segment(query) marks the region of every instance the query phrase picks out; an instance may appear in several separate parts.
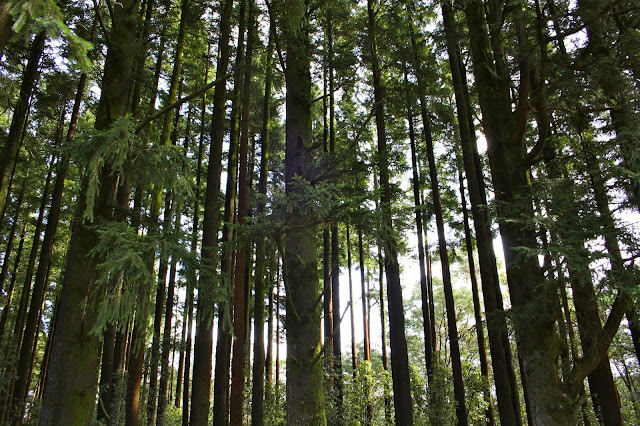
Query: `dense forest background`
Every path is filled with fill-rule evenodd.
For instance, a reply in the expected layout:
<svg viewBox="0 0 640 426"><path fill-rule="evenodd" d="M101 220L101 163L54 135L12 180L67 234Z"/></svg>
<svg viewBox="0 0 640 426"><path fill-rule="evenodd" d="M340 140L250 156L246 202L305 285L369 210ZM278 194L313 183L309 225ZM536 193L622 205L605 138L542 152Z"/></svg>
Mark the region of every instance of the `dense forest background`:
<svg viewBox="0 0 640 426"><path fill-rule="evenodd" d="M5 0L0 6L0 424L253 425L397 424L606 425L640 424L639 216L640 202L640 4L635 0L456 0L426 1L223 0Z"/></svg>

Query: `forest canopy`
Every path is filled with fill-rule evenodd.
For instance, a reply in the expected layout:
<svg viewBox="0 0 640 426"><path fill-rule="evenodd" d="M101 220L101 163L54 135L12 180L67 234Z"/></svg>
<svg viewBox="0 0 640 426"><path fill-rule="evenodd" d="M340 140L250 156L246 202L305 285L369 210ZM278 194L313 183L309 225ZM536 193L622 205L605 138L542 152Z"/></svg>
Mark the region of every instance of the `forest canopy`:
<svg viewBox="0 0 640 426"><path fill-rule="evenodd" d="M640 18L635 0L492 0L312 1L292 0L6 0L0 6L0 424L81 425L380 425L570 425L640 424Z"/></svg>

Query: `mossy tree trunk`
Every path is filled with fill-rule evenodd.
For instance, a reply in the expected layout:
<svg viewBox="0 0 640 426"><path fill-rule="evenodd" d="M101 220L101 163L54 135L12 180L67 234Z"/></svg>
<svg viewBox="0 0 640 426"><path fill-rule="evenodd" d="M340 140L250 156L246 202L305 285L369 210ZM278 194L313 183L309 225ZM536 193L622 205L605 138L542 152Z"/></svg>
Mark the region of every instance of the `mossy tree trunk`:
<svg viewBox="0 0 640 426"><path fill-rule="evenodd" d="M311 46L306 2L299 0L286 0L280 17L287 55L285 71L286 89L286 130L285 171L286 193L290 200L287 212L288 229L285 236L284 277L286 289L287 369L287 419L289 425L326 425L323 385L323 377L320 335L320 306L317 302L320 293L317 271L317 227L308 221L309 213L292 200L303 195L306 189L313 162L311 106L312 106L310 65Z"/></svg>
<svg viewBox="0 0 640 426"><path fill-rule="evenodd" d="M42 414L40 420L40 425L63 424L90 424L95 405L99 352L99 336L89 333L95 324L102 292L95 285L96 275L96 260L88 254L98 241L95 231L81 219L86 206L86 181L80 197L78 213L74 226L62 292L56 330L52 345L47 384L43 398ZM125 0L115 9L102 82L102 92L96 115L95 127L99 130L107 129L116 119L126 114L130 85L130 75L136 39L138 0ZM100 171L100 183L98 195L93 206L93 216L98 220L110 221L113 217L111 204L115 197L116 179L111 173L110 167L106 164Z"/></svg>

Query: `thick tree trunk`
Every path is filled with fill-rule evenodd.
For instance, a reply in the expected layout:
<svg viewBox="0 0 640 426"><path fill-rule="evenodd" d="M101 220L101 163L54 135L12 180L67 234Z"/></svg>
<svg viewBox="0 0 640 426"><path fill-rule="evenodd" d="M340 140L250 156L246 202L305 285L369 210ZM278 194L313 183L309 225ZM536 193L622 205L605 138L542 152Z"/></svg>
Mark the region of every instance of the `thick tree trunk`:
<svg viewBox="0 0 640 426"><path fill-rule="evenodd" d="M531 152L526 152L523 140L527 119L529 88L529 55L518 55L517 62L520 75L520 84L514 112L510 95L510 78L501 48L501 16L499 4L491 5L488 12L491 34L491 39L486 32L482 5L477 0L468 4L465 9L470 35L471 53L488 147L488 154L494 187L499 208L500 226L507 268L507 274L514 313L523 312L529 306L536 306L537 315L519 315L514 324L518 341L522 366L522 374L529 416L534 425L569 423L575 418L571 399L558 384L556 342L558 337L554 329L555 320L559 314L552 287L543 285L544 278L536 257L524 254L522 247L537 249L535 230L520 223L523 219L533 216L529 187L528 169L532 160ZM521 52L528 50L520 5L511 10ZM495 67L495 73L490 73L491 67Z"/></svg>
<svg viewBox="0 0 640 426"><path fill-rule="evenodd" d="M289 425L326 425L323 385L322 357L320 339L320 309L316 301L320 295L317 273L317 230L315 225L308 222L309 214L295 204L290 204L287 214L288 229L285 236L284 279L287 291L286 297L287 361L287 419ZM286 193L291 195L304 192L312 165L311 77L310 73L311 47L305 1L299 0L286 0L283 7L281 19L287 54L285 71L286 89L286 138L285 171Z"/></svg>
<svg viewBox="0 0 640 426"><path fill-rule="evenodd" d="M79 212L74 228L61 297L60 311L52 348L47 385L44 395L40 424L89 424L94 409L97 380L97 361L99 357L99 337L89 332L95 324L101 291L96 291L94 284L96 277L96 260L88 255L98 240L94 230L81 221L86 205L84 187L80 197ZM118 117L124 116L127 107L132 61L130 51L136 41L136 19L138 8L138 0L125 0L115 9L102 82L102 93L96 116L95 128L99 130L107 129ZM99 192L93 207L94 217L111 220L112 216L110 205L115 196L115 179L110 174L110 167L106 165L101 171Z"/></svg>
<svg viewBox="0 0 640 426"><path fill-rule="evenodd" d="M504 312L491 231L491 221L488 214L483 174L475 136L470 100L466 83L466 72L460 56L460 47L458 42L456 25L449 1L442 1L442 12L449 55L449 59L458 115L463 162L469 188L469 196L471 203L471 211L476 232L476 240L482 285L482 291L487 317L487 327L492 364L498 402L498 410L501 422L509 424L521 424L520 412L519 393L515 385L515 377Z"/></svg>

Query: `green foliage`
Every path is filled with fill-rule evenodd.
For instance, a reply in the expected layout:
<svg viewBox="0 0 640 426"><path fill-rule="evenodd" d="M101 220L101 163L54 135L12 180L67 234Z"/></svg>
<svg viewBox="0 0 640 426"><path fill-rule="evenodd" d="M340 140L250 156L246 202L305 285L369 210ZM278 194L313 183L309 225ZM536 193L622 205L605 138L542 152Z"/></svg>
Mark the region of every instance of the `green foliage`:
<svg viewBox="0 0 640 426"><path fill-rule="evenodd" d="M131 166L132 162L141 152L142 145L140 140L135 134L135 126L132 120L126 117L121 117L116 120L111 127L105 130L94 130L92 134L85 134L78 138L74 143L70 144L68 153L74 155L81 165L86 165L84 172L86 179L86 208L83 214L83 220L90 222L94 221L94 205L100 190L100 176L105 168L107 173L124 178L125 170Z"/></svg>
<svg viewBox="0 0 640 426"><path fill-rule="evenodd" d="M94 227L99 241L89 254L102 261L97 268L100 273L96 283L101 289L106 290L106 296L101 301L98 318L92 330L94 334L101 335L106 329L108 324L126 324L132 319L139 304L144 302L138 296L143 293L142 288L150 285L153 281L153 270L149 270L149 261L155 250L155 241L148 235L141 236L126 223L118 222L105 222Z"/></svg>
<svg viewBox="0 0 640 426"><path fill-rule="evenodd" d="M70 49L80 68L86 71L90 70L92 64L87 55L88 51L93 48L92 44L77 36L65 23L64 17L59 7L54 0L20 0L15 3L10 12L13 16L14 22L12 29L16 37L20 37L27 44L32 34L36 34L45 31L48 37L52 39L63 38L68 44Z"/></svg>

